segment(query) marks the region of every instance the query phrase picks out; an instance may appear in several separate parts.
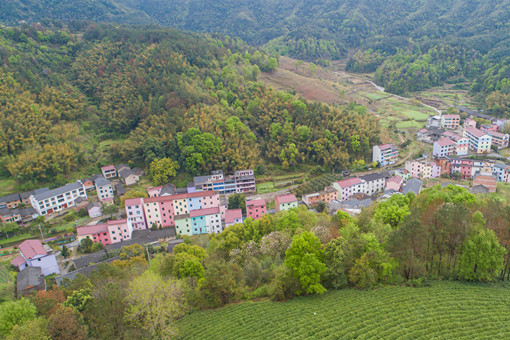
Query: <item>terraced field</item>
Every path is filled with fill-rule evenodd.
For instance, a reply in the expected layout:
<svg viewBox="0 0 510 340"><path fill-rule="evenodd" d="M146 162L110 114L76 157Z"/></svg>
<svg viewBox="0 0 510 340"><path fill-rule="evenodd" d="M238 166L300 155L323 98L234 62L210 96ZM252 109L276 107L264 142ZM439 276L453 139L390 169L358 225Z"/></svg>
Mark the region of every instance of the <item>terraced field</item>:
<svg viewBox="0 0 510 340"><path fill-rule="evenodd" d="M262 302L250 302L233 305L220 309L193 313L178 321L179 335L184 339L506 339L510 338L510 285L479 285L456 282L433 282L431 287L414 288L408 287L387 287L370 291L348 290L330 292L322 296L313 296L298 298L284 303Z"/></svg>

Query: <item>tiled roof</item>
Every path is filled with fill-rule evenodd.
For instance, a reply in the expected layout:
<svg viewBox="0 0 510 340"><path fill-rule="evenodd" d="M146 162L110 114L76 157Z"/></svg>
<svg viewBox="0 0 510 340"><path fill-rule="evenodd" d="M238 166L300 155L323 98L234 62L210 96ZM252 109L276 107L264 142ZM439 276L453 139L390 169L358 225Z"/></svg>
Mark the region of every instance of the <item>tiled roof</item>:
<svg viewBox="0 0 510 340"><path fill-rule="evenodd" d="M144 203L160 202L162 201L175 200L179 199L196 198L200 197L211 196L215 194L216 193L212 190L207 190L209 191L200 191L192 193L185 193L173 195L164 196L147 198L144 199Z"/></svg>
<svg viewBox="0 0 510 340"><path fill-rule="evenodd" d="M460 119L460 115L456 114L447 114L442 116L445 118L456 118Z"/></svg>
<svg viewBox="0 0 510 340"><path fill-rule="evenodd" d="M98 225L79 227L77 229L77 235L79 236L96 234L99 233L108 232L107 225L105 224L98 224Z"/></svg>
<svg viewBox="0 0 510 340"><path fill-rule="evenodd" d="M383 150L394 147L394 144L389 143L387 144L380 145L378 146L380 150Z"/></svg>
<svg viewBox="0 0 510 340"><path fill-rule="evenodd" d="M435 143L437 143L441 146L453 146L457 144L450 139L448 138L441 138Z"/></svg>
<svg viewBox="0 0 510 340"><path fill-rule="evenodd" d="M265 200L261 198L262 199L257 199L246 201L246 206L265 206L266 204Z"/></svg>
<svg viewBox="0 0 510 340"><path fill-rule="evenodd" d="M466 131L474 136L479 138L484 136L487 135L487 134L476 128L470 127L465 128Z"/></svg>
<svg viewBox="0 0 510 340"><path fill-rule="evenodd" d="M401 176L397 175L397 176L391 178L386 181L388 183L394 183L401 184L403 179Z"/></svg>
<svg viewBox="0 0 510 340"><path fill-rule="evenodd" d="M112 225L127 224L127 219L119 219L117 220L113 220L107 221L107 225Z"/></svg>
<svg viewBox="0 0 510 340"><path fill-rule="evenodd" d="M138 205L142 203L142 198L132 198L130 199L126 199L125 202L125 206Z"/></svg>
<svg viewBox="0 0 510 340"><path fill-rule="evenodd" d="M18 267L26 262L25 258L22 257L24 256L18 255L17 257L10 261L10 262L13 266Z"/></svg>
<svg viewBox="0 0 510 340"><path fill-rule="evenodd" d="M365 176L360 176L360 179L365 181L368 182L379 180L385 178L387 173L372 173L374 174L363 175Z"/></svg>
<svg viewBox="0 0 510 340"><path fill-rule="evenodd" d="M0 197L0 202L4 202L6 203L15 201L19 201L20 199L20 195L17 193L9 195L2 197Z"/></svg>
<svg viewBox="0 0 510 340"><path fill-rule="evenodd" d="M39 201L63 194L68 192L82 188L83 188L83 185L79 182L74 182L76 183L66 184L65 186L54 189L38 193L36 190L35 198L38 202Z"/></svg>
<svg viewBox="0 0 510 340"><path fill-rule="evenodd" d="M346 188L357 184L361 184L362 183L361 179L356 177L357 178L344 179L346 180L338 181L337 184L342 188Z"/></svg>
<svg viewBox="0 0 510 340"><path fill-rule="evenodd" d="M95 184L98 186L102 186L111 185L111 182L105 178L104 177L100 177L96 179Z"/></svg>
<svg viewBox="0 0 510 340"><path fill-rule="evenodd" d="M242 219L242 210L240 209L233 209L229 210L226 210L225 213L225 222L229 224L232 223L237 219Z"/></svg>
<svg viewBox="0 0 510 340"><path fill-rule="evenodd" d="M36 256L39 255L47 255L47 253L39 240L27 240L17 246L18 247L20 251L26 259L31 259Z"/></svg>
<svg viewBox="0 0 510 340"><path fill-rule="evenodd" d="M286 194L288 195L284 195L276 197L275 200L280 204L288 203L293 202L297 202L297 199L295 195L291 194Z"/></svg>
<svg viewBox="0 0 510 340"><path fill-rule="evenodd" d="M116 170L115 166L113 165L107 165L109 166L105 166L100 169L104 171Z"/></svg>
<svg viewBox="0 0 510 340"><path fill-rule="evenodd" d="M135 175L131 169L123 169L118 172L119 176L125 179L130 176L133 175Z"/></svg>
<svg viewBox="0 0 510 340"><path fill-rule="evenodd" d="M219 214L219 207L211 207L213 208L209 208L203 209L193 210L189 212L190 217L204 216L209 215L215 214Z"/></svg>

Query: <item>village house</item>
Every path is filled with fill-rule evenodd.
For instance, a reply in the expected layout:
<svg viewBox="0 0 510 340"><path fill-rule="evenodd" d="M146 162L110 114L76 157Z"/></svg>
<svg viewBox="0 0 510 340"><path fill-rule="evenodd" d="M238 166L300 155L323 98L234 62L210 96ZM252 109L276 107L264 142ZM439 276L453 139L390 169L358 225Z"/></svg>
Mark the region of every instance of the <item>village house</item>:
<svg viewBox="0 0 510 340"><path fill-rule="evenodd" d="M494 175L487 175L478 173L474 176L473 181L473 187L481 185L487 188L489 192L496 192L497 188L497 177Z"/></svg>
<svg viewBox="0 0 510 340"><path fill-rule="evenodd" d="M413 194L418 195L421 191L423 183L422 181L416 178L411 178L405 185L402 190L402 192L404 195L410 192L415 193Z"/></svg>
<svg viewBox="0 0 510 340"><path fill-rule="evenodd" d="M163 186L159 186L155 187L151 187L147 189L148 196L151 197L159 197L160 195L161 189L162 191Z"/></svg>
<svg viewBox="0 0 510 340"><path fill-rule="evenodd" d="M336 189L331 186L330 186L328 187L327 187L322 191L315 193L304 195L302 197L303 202L309 207L320 202L325 202L326 204L338 198L338 193Z"/></svg>
<svg viewBox="0 0 510 340"><path fill-rule="evenodd" d="M91 240L95 243L100 243L104 246L112 243L109 235L108 228L106 224L99 224L97 225L85 226L77 228L77 241L80 242L84 239L87 238Z"/></svg>
<svg viewBox="0 0 510 340"><path fill-rule="evenodd" d="M2 223L19 222L22 220L21 214L20 213L20 209L17 208L13 209L9 209L5 207L4 208L0 208L0 220Z"/></svg>
<svg viewBox="0 0 510 340"><path fill-rule="evenodd" d="M285 194L287 195L278 196L274 199L275 203L275 211L278 212L287 210L298 207L298 201L295 195L291 194Z"/></svg>
<svg viewBox="0 0 510 340"><path fill-rule="evenodd" d="M39 192L41 191L36 190L34 195L30 195L31 206L41 215L47 215L67 209L75 206L75 202L78 197L88 198L86 192L81 182L79 181L71 184L66 184L65 186L50 190Z"/></svg>
<svg viewBox="0 0 510 340"><path fill-rule="evenodd" d="M139 181L139 176L136 175L131 169L127 168L123 168L122 170L118 171L118 175L126 186L129 186L135 184Z"/></svg>
<svg viewBox="0 0 510 340"><path fill-rule="evenodd" d="M103 177L100 177L95 181L96 191L98 198L101 202L108 202L112 200L113 200L114 195L112 186L110 181Z"/></svg>
<svg viewBox="0 0 510 340"><path fill-rule="evenodd" d="M79 197L75 200L75 204L74 209L75 211L79 211L79 210L87 208L87 207L89 203L88 198L84 197Z"/></svg>
<svg viewBox="0 0 510 340"><path fill-rule="evenodd" d="M470 118L466 118L464 121L464 128L476 128L477 126L477 125L476 121Z"/></svg>
<svg viewBox="0 0 510 340"><path fill-rule="evenodd" d="M13 209L17 207L20 203L21 205L21 198L19 194L15 192L15 194L8 195L3 197L0 197L0 208L5 207L9 209Z"/></svg>
<svg viewBox="0 0 510 340"><path fill-rule="evenodd" d="M95 188L94 181L89 179L87 179L85 178L81 180L82 184L86 191L93 191Z"/></svg>
<svg viewBox="0 0 510 340"><path fill-rule="evenodd" d="M464 135L469 141L469 149L479 154L482 153L486 153L490 152L492 140L492 137L478 129L474 128L464 128Z"/></svg>
<svg viewBox="0 0 510 340"><path fill-rule="evenodd" d="M490 130L488 133L491 138L492 144L493 144L499 149L505 148L508 147L509 143L510 136L508 134L504 134L499 132Z"/></svg>
<svg viewBox="0 0 510 340"><path fill-rule="evenodd" d="M445 137L440 139L433 144L433 156L436 157L444 157L451 156L454 154L456 143L450 139Z"/></svg>
<svg viewBox="0 0 510 340"><path fill-rule="evenodd" d="M26 267L17 274L16 285L16 296L19 298L28 295L34 291L46 290L46 282L42 273L42 267Z"/></svg>
<svg viewBox="0 0 510 340"><path fill-rule="evenodd" d="M460 115L458 114L445 114L441 116L441 126L442 128L451 129L457 129L460 125Z"/></svg>
<svg viewBox="0 0 510 340"><path fill-rule="evenodd" d="M382 172L384 173L375 173L362 176L359 177L363 183L363 188L362 192L370 196L380 191L384 191L386 178L390 178L388 173Z"/></svg>
<svg viewBox="0 0 510 340"><path fill-rule="evenodd" d="M194 177L194 191L207 191L211 190L218 191L219 194L239 193L256 191L256 185L254 171L250 168L245 170L239 170L235 171L233 176L224 176L223 171L219 170L212 171L211 175Z"/></svg>
<svg viewBox="0 0 510 340"><path fill-rule="evenodd" d="M125 199L125 207L128 225L133 230L140 230L147 229L146 220L144 215L143 202L143 198L134 198L130 199Z"/></svg>
<svg viewBox="0 0 510 340"><path fill-rule="evenodd" d="M332 186L337 190L338 194L337 196L339 201L345 201L354 194L363 192L364 184L359 178L351 178L343 180L332 183Z"/></svg>
<svg viewBox="0 0 510 340"><path fill-rule="evenodd" d="M373 162L376 162L383 166L395 164L398 159L399 151L394 145L390 143L391 144L375 145L373 148Z"/></svg>
<svg viewBox="0 0 510 340"><path fill-rule="evenodd" d="M109 165L101 168L102 174L104 178L108 179L117 177L117 173L116 169L114 165Z"/></svg>
<svg viewBox="0 0 510 340"><path fill-rule="evenodd" d="M18 245L20 253L17 257L10 262L14 266L20 271L27 267L41 267L41 275L47 276L47 275L60 273L57 261L52 249L48 245L43 246L39 240L27 240Z"/></svg>
<svg viewBox="0 0 510 340"><path fill-rule="evenodd" d="M256 220L261 218L267 212L266 203L264 199L254 199L252 200L246 200L247 217L250 217Z"/></svg>
<svg viewBox="0 0 510 340"><path fill-rule="evenodd" d="M115 192L119 198L123 197L126 193L126 189L124 187L121 183L117 183L116 185L115 183Z"/></svg>
<svg viewBox="0 0 510 340"><path fill-rule="evenodd" d="M386 179L385 190L389 190L400 191L401 187L403 183L403 179L401 176L397 175L393 177L387 180Z"/></svg>
<svg viewBox="0 0 510 340"><path fill-rule="evenodd" d="M102 215L102 207L101 203L97 202L90 202L88 206L87 205L87 210L90 218L92 219L94 218L101 217Z"/></svg>
<svg viewBox="0 0 510 340"><path fill-rule="evenodd" d="M229 209L225 211L225 219L224 217L226 227L236 224L242 223L243 222L242 211L241 209Z"/></svg>

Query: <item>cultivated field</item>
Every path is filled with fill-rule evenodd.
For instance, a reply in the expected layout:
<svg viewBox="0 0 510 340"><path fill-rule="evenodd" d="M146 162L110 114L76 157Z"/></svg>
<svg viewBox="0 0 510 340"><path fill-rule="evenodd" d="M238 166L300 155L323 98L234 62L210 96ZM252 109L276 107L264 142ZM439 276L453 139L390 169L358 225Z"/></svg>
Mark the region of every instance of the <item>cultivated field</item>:
<svg viewBox="0 0 510 340"><path fill-rule="evenodd" d="M178 321L179 335L184 339L506 339L510 338L510 285L479 285L457 282L433 282L430 287L413 288L409 287L387 287L368 291L352 290L344 290L329 292L322 296L313 296L297 298L284 303L263 302L249 302L228 306L221 309L193 313Z"/></svg>

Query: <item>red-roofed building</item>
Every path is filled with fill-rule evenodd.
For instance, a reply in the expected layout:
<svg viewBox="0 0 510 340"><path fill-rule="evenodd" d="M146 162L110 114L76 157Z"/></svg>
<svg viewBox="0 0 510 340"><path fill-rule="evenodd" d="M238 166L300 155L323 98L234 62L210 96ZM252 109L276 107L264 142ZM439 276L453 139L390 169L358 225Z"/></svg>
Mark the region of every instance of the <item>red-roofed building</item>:
<svg viewBox="0 0 510 340"><path fill-rule="evenodd" d="M104 178L105 177L106 179L110 178L114 178L117 177L117 173L116 169L114 165L109 165L101 168L101 170Z"/></svg>
<svg viewBox="0 0 510 340"><path fill-rule="evenodd" d="M111 220L106 223L111 243L116 243L126 241L131 239L132 231L129 226L126 219L121 219L117 220Z"/></svg>
<svg viewBox="0 0 510 340"><path fill-rule="evenodd" d="M391 190L400 191L401 187L403 183L403 179L401 176L397 175L396 176L388 179L385 184L385 190Z"/></svg>
<svg viewBox="0 0 510 340"><path fill-rule="evenodd" d="M295 195L291 194L286 194L288 195L277 196L275 199L275 208L276 212L287 210L288 210L292 208L298 207L298 201Z"/></svg>
<svg viewBox="0 0 510 340"><path fill-rule="evenodd" d="M342 201L346 201L347 199L355 194L363 192L364 185L362 179L355 177L357 178L351 178L336 182L331 185L337 190L338 194L338 200Z"/></svg>
<svg viewBox="0 0 510 340"><path fill-rule="evenodd" d="M254 219L259 219L267 212L266 203L264 199L256 199L252 200L246 200L247 217L250 217Z"/></svg>
<svg viewBox="0 0 510 340"><path fill-rule="evenodd" d="M77 239L80 243L82 239L87 238L91 239L95 243L100 243L104 246L112 243L110 237L109 231L108 230L108 226L105 224L97 224L99 225L87 226L77 228Z"/></svg>
<svg viewBox="0 0 510 340"><path fill-rule="evenodd" d="M162 186L158 186L156 187L152 187L147 189L147 190L149 197L156 197L160 196L161 191L163 187Z"/></svg>
<svg viewBox="0 0 510 340"><path fill-rule="evenodd" d="M60 273L57 261L53 252L49 246L43 246L39 240L27 240L17 246L20 251L20 255L11 261L11 264L18 268L19 272L26 267L41 267L41 275L48 275L56 273Z"/></svg>
<svg viewBox="0 0 510 340"><path fill-rule="evenodd" d="M473 187L475 187L479 185L483 185L485 187L490 191L488 192L496 192L497 188L497 178L493 175L486 175L478 174L474 177L473 182Z"/></svg>
<svg viewBox="0 0 510 340"><path fill-rule="evenodd" d="M500 149L508 147L509 143L509 138L510 136L508 134L504 134L493 130L489 130L488 133L491 136L492 140L492 144L496 145L498 149Z"/></svg>
<svg viewBox="0 0 510 340"><path fill-rule="evenodd" d="M192 235L196 235L206 233L220 233L223 229L221 217L220 208L218 207L213 207L211 208L199 209L190 211L189 216L191 223ZM176 228L178 234L186 234L178 224Z"/></svg>
<svg viewBox="0 0 510 340"><path fill-rule="evenodd" d="M242 214L242 210L240 209L231 209L225 211L225 224L227 227L234 224L242 223L243 221Z"/></svg>
<svg viewBox="0 0 510 340"><path fill-rule="evenodd" d="M433 156L436 157L444 157L453 156L454 153L456 148L456 143L450 139L445 137L438 140L438 141L434 142L433 149Z"/></svg>

